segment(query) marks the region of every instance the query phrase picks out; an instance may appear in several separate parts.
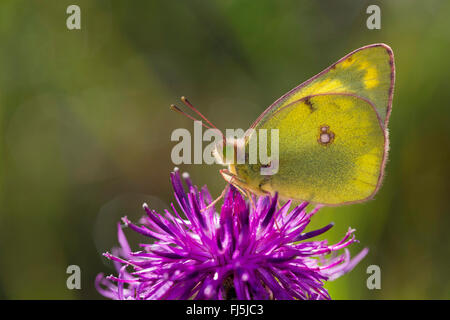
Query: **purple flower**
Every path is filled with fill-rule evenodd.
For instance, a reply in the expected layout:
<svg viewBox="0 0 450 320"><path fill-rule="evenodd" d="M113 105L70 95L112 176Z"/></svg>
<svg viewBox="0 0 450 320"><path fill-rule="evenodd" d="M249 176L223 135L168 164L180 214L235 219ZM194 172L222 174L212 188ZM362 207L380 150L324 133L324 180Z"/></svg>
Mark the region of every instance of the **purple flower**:
<svg viewBox="0 0 450 320"><path fill-rule="evenodd" d="M131 223L125 216L122 220L127 227L151 239L148 244L140 244L141 250L133 253L119 223L118 228L118 239L121 246L104 255L114 263L119 275L104 277L102 273L97 276L96 285L99 292L106 297L114 299L319 299L331 299L324 285L325 281L334 279L348 272L367 254L368 250L364 249L352 260L346 247L355 242L354 229L350 228L341 241L330 246L326 240L316 241L309 240L329 230L333 223L314 231L304 232L312 216L321 208L317 206L309 212L305 211L308 203L304 202L289 211L291 200L278 209L278 195L255 198L247 202L233 186L229 186L219 215L213 207L206 208L213 201L206 187L200 190L192 184L188 176L183 176L189 192L185 192L182 179L177 169L171 176L175 197L181 211L173 205L161 215L144 204L145 214L139 225ZM345 249L340 256L334 252ZM331 253L331 258L324 258Z"/></svg>

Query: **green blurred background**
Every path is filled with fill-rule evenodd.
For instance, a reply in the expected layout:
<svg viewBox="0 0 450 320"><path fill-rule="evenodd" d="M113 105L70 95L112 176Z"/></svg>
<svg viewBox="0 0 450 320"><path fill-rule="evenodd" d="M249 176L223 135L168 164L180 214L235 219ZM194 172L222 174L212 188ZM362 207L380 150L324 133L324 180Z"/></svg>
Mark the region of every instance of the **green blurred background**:
<svg viewBox="0 0 450 320"><path fill-rule="evenodd" d="M264 0L182 1L39 1L1 0L0 9L0 299L101 299L92 285L97 272L114 273L112 266L100 254L116 244L116 223L123 214L135 221L142 215L141 203L145 200L159 210L173 200L168 174L172 170L170 134L174 129L184 127L192 130L192 122L168 110L184 94L220 128L247 128L265 108L280 96L354 49L371 43L384 42L392 47L396 56L397 78L390 126L391 148L384 185L374 200L364 204L324 209L312 220L315 227L334 221L336 225L326 236L333 241L340 239L350 225L356 229L359 242L350 249L353 254L367 246L371 252L351 273L327 285L334 299L450 299L449 259L450 115L449 59L450 39L450 1L268 1ZM226 185L218 173L219 166L185 165L182 170L189 171L195 183L208 185L214 196ZM81 266L82 290L67 290L66 267L73 264ZM381 30L368 30L366 8L370 3L381 6ZM71 3L81 6L81 30L68 30L66 9ZM381 290L368 290L366 269L371 263L381 267Z"/></svg>

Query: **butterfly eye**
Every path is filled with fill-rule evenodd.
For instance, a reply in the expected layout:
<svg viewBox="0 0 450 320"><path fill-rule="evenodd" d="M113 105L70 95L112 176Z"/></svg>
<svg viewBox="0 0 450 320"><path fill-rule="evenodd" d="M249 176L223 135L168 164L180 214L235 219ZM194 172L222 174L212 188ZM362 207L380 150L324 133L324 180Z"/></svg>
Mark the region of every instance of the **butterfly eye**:
<svg viewBox="0 0 450 320"><path fill-rule="evenodd" d="M272 161L268 161L270 162L267 164L261 164L261 167L264 168L270 168L272 165Z"/></svg>

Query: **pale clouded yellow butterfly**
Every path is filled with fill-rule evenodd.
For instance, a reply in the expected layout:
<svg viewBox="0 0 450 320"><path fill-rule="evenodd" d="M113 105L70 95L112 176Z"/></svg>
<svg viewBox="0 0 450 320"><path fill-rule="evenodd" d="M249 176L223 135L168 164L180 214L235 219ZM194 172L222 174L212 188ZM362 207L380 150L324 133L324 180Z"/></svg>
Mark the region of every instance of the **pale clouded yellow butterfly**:
<svg viewBox="0 0 450 320"><path fill-rule="evenodd" d="M365 201L374 197L382 182L389 146L387 126L391 110L395 75L394 59L392 49L384 44L373 44L358 49L348 54L315 76L296 87L280 98L264 111L252 125L248 133L240 142L234 141L234 149L248 147L249 142L259 129L278 129L279 135L278 164L276 174L261 175L262 164L229 164L227 169L220 171L225 180L244 192L251 192L258 195L278 192L281 198L307 201L313 203L334 206ZM212 124L205 118L184 99L187 104L212 126Z"/></svg>

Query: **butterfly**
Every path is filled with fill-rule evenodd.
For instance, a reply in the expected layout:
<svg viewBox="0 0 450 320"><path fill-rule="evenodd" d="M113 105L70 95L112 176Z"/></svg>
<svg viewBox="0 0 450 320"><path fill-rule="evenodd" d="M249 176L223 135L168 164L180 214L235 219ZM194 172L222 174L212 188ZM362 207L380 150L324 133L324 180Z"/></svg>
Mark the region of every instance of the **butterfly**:
<svg viewBox="0 0 450 320"><path fill-rule="evenodd" d="M388 122L391 111L395 78L394 54L391 48L385 44L372 44L354 50L321 72L296 87L277 100L260 115L241 139L237 140L225 141L220 148L224 153L231 147L236 152L241 149L248 150L252 140L260 130L277 130L278 137L276 173L272 174L262 174L262 169L267 167L268 163L225 163L229 167L220 171L224 179L243 193L261 195L278 193L280 198L307 201L314 204L334 206L363 202L373 198L381 186L389 150ZM213 127L215 127L184 98L182 100Z"/></svg>

